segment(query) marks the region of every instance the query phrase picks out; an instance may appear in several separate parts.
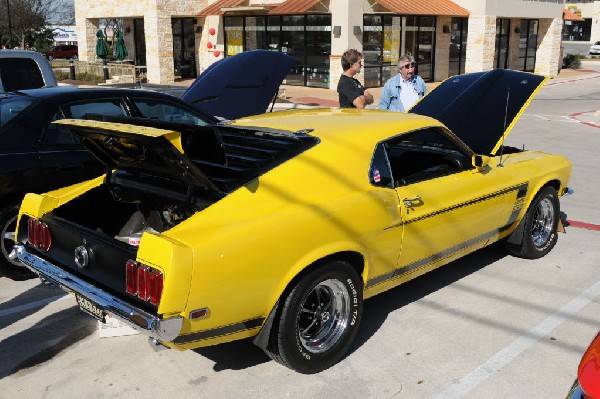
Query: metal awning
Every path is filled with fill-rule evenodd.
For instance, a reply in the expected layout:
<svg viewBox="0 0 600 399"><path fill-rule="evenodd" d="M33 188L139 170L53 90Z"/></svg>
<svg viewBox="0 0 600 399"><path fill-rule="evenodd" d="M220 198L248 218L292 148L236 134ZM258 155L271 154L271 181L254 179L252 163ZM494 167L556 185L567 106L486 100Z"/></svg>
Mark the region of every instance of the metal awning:
<svg viewBox="0 0 600 399"><path fill-rule="evenodd" d="M202 10L200 12L197 16L222 15L225 13L225 9L229 9L234 7L238 7L242 5L247 5L248 0L219 0L214 3L206 7Z"/></svg>
<svg viewBox="0 0 600 399"><path fill-rule="evenodd" d="M284 14L302 14L308 11L314 6L322 0L288 0L283 3L277 6L270 11L269 14L281 15Z"/></svg>
<svg viewBox="0 0 600 399"><path fill-rule="evenodd" d="M467 17L471 14L468 10L449 0L421 0L417 1L413 0L377 0L378 4L396 14L409 15L422 15Z"/></svg>

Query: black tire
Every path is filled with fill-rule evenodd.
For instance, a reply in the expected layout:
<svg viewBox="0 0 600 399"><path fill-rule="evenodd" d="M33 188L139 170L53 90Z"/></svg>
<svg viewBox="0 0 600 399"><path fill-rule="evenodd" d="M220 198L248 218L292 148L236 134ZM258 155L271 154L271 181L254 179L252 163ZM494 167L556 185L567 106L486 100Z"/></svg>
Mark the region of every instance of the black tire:
<svg viewBox="0 0 600 399"><path fill-rule="evenodd" d="M70 58L73 60L78 60L78 55L74 55Z"/></svg>
<svg viewBox="0 0 600 399"><path fill-rule="evenodd" d="M506 247L509 253L514 256L527 259L535 259L543 257L551 251L557 242L558 235L557 231L558 227L560 208L557 192L553 187L546 186L537 193L528 210L524 218L523 236L521 242L517 244L507 242Z"/></svg>
<svg viewBox="0 0 600 399"><path fill-rule="evenodd" d="M49 55L48 54L47 58L50 62L51 61L55 58L53 56Z"/></svg>
<svg viewBox="0 0 600 399"><path fill-rule="evenodd" d="M354 269L347 262L335 261L312 270L297 283L284 299L270 335L269 343L265 351L274 360L300 373L309 374L317 373L334 365L347 351L355 338L363 310L362 281Z"/></svg>
<svg viewBox="0 0 600 399"><path fill-rule="evenodd" d="M0 215L0 274L11 279L20 281L35 277L35 274L25 267L21 262L16 259L10 259L9 255L14 246L14 236L16 228L16 223L19 209L19 205L11 205L1 210Z"/></svg>

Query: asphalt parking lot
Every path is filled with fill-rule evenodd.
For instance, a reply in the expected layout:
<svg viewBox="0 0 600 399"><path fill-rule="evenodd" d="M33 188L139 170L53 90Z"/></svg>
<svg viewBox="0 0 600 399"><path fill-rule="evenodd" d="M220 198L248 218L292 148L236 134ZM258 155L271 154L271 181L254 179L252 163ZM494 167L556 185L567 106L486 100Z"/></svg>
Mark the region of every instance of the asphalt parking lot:
<svg viewBox="0 0 600 399"><path fill-rule="evenodd" d="M35 280L16 282L0 278L0 398L163 398L175 396L189 398L451 398L563 398L574 381L580 356L600 328L600 202L600 179L597 164L600 133L600 72L592 72L552 81L543 88L507 138L509 145L564 154L574 163L571 185L576 194L562 199L561 206L571 224L549 256L533 261L511 258L496 244L365 302L364 315L358 335L348 355L339 364L317 375L300 375L276 364L247 340L188 352L153 351L141 335L100 338L97 322L77 309L74 297L41 285ZM600 64L584 63L584 68L600 70Z"/></svg>

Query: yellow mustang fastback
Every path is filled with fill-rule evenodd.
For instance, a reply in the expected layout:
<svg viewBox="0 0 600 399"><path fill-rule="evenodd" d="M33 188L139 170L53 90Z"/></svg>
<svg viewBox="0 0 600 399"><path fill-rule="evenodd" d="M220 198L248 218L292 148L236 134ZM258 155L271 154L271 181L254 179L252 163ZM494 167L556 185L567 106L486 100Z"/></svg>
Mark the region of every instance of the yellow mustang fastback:
<svg viewBox="0 0 600 399"><path fill-rule="evenodd" d="M320 109L270 113L215 126L196 126L111 117L62 121L108 168L105 176L44 194L27 194L20 211L15 250L19 259L43 279L74 293L81 308L102 321L110 313L150 336L153 346L189 349L250 337L275 360L301 373L316 373L335 364L351 345L361 320L364 300L501 239L511 254L526 258L539 258L554 248L560 223L559 197L567 193L571 163L561 156L503 146L504 138L545 80L539 76L514 71L496 70L451 78L427 95L408 114L373 110Z"/></svg>

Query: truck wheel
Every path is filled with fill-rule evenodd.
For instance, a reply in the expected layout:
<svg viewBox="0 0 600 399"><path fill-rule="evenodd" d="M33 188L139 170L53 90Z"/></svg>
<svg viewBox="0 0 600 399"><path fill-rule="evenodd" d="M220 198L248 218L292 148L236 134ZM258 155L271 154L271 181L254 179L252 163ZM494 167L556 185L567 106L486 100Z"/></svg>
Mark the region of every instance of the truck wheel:
<svg viewBox="0 0 600 399"><path fill-rule="evenodd" d="M269 356L280 363L298 372L308 374L316 373L328 368L337 362L348 350L355 337L362 314L362 281L354 269L347 262L335 261L313 270L301 279L285 298L279 315L275 322L266 351Z"/></svg>
<svg viewBox="0 0 600 399"><path fill-rule="evenodd" d="M547 186L538 192L526 213L524 219L523 237L519 244L507 243L506 247L509 253L514 256L529 259L535 259L543 257L552 250L557 241L557 232L560 209L558 197L556 190L553 187Z"/></svg>
<svg viewBox="0 0 600 399"><path fill-rule="evenodd" d="M30 271L17 259L10 259L9 255L14 246L14 240L16 227L16 223L19 209L19 205L11 205L0 211L0 247L1 251L0 256L0 275L3 275L14 280L25 280L35 277L35 274Z"/></svg>

